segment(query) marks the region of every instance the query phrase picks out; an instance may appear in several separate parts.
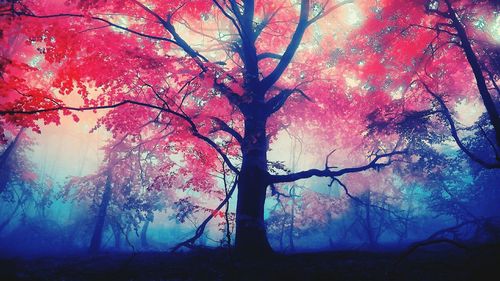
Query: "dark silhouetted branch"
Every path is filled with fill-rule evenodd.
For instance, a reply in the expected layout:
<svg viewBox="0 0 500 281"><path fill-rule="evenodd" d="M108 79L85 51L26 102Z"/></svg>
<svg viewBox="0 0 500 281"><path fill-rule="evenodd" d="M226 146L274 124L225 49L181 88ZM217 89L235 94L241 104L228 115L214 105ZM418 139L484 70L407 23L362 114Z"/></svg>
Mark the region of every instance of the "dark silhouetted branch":
<svg viewBox="0 0 500 281"><path fill-rule="evenodd" d="M226 123L222 120L216 117L211 117L212 120L216 123L220 130L224 131L228 133L236 139L240 144L243 143L243 137L236 131L232 128Z"/></svg>
<svg viewBox="0 0 500 281"><path fill-rule="evenodd" d="M399 265L402 262L417 250L420 248L433 245L440 244L449 244L463 250L468 250L468 247L456 241L449 239L436 239L434 240L427 240L415 243L411 246L399 257L395 263L395 265Z"/></svg>
<svg viewBox="0 0 500 281"><path fill-rule="evenodd" d="M282 59L282 55L277 54L269 52L265 52L257 55L257 58L259 61L267 58L276 59Z"/></svg>
<svg viewBox="0 0 500 281"><path fill-rule="evenodd" d="M406 150L400 151L395 150L388 153L374 155L374 157L368 164L356 167L346 168L338 170L326 169L322 170L316 169L312 169L286 175L270 175L269 178L270 183L274 183L291 182L312 177L314 176L321 177L327 177L334 178L350 173L354 173L363 171L371 169L379 169L386 166L390 165L392 162L392 157L394 156L406 154ZM378 161L386 158L387 162L380 162Z"/></svg>
<svg viewBox="0 0 500 281"><path fill-rule="evenodd" d="M214 216L214 213L220 211L223 207L228 202L231 197L237 186L238 180L238 178L236 178L231 188L227 193L227 194L225 198L217 207L197 228L195 232L195 235L188 239L178 244L171 249L171 252L174 252L181 248L181 247L185 247L192 248L197 239L199 239L203 234L206 226Z"/></svg>
<svg viewBox="0 0 500 281"><path fill-rule="evenodd" d="M88 17L84 15L80 14L65 13L46 15L37 15L32 13L28 13L19 11L14 11L15 16L23 16L37 18L41 19L58 18L68 17L79 18L83 19L88 18L101 22L106 23L108 27L113 27L121 30L126 31L144 38L148 38L154 40L165 41L177 45L181 47L177 42L171 39L159 36L148 34L119 25L108 20L103 18L94 16ZM101 28L103 27L98 27Z"/></svg>
<svg viewBox="0 0 500 281"><path fill-rule="evenodd" d="M310 4L309 0L301 0L301 7L299 21L295 31L290 42L282 56L282 57L275 69L266 77L261 81L261 92L267 92L268 89L276 83L286 69L290 63L299 46L306 29L309 24L308 17L309 16Z"/></svg>
<svg viewBox="0 0 500 281"><path fill-rule="evenodd" d="M458 132L454 121L450 112L443 99L436 93L424 82L420 81L428 93L431 94L441 107L443 115L449 125L451 134L456 143L459 147L470 159L484 167L488 169L500 168L500 162L494 163L487 162L482 159L470 151L463 143L458 135Z"/></svg>
<svg viewBox="0 0 500 281"><path fill-rule="evenodd" d="M173 115L184 120L189 124L192 134L196 137L204 141L217 151L220 156L224 159L230 169L238 175L239 171L232 163L228 157L215 142L206 136L202 135L198 130L196 125L192 119L188 116L170 109L156 105L132 100L124 100L120 102L115 104L99 106L85 107L57 106L59 107L25 111L18 111L14 110L8 111L0 111L0 116L9 114L12 115L16 114L29 115L40 113L58 111L62 110L83 111L90 111L102 109L112 109L127 104L132 104L159 110Z"/></svg>
<svg viewBox="0 0 500 281"><path fill-rule="evenodd" d="M278 94L267 101L266 104L268 115L270 115L282 108L283 106L291 95L295 93L299 93L302 96L309 101L313 101L301 90L296 88L294 89L287 89L281 90Z"/></svg>

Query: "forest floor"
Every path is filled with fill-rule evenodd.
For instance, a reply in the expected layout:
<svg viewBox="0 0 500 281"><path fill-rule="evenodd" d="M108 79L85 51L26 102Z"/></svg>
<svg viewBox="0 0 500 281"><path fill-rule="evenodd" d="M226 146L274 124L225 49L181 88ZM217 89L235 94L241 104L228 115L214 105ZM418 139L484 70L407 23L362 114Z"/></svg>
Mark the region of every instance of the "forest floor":
<svg viewBox="0 0 500 281"><path fill-rule="evenodd" d="M475 246L466 250L448 246L438 246L418 248L408 256L406 251L397 250L375 251L342 251L303 253L282 255L278 254L270 258L242 260L230 255L227 250L220 249L212 250L202 249L184 253L149 252L133 253L104 253L96 256L84 255L74 255L28 258L14 258L0 257L0 281L27 280L69 280L73 281L88 280L237 280L259 281L264 280L330 280L361 280L426 280L455 280L479 281L486 280L500 280L500 244Z"/></svg>

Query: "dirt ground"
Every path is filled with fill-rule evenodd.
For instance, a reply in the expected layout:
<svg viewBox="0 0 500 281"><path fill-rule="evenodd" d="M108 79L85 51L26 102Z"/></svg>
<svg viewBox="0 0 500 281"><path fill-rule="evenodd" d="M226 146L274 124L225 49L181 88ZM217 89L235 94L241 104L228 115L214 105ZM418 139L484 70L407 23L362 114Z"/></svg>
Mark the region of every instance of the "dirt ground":
<svg viewBox="0 0 500 281"><path fill-rule="evenodd" d="M103 253L97 256L81 255L54 256L31 258L0 258L0 281L19 280L48 280L52 281L107 280L244 280L252 281L261 280L355 280L419 280L423 281L464 280L476 281L489 280L500 280L500 245L474 246L466 250L447 246L439 246L420 248L408 256L404 256L405 251L342 251L289 254L256 259L244 259L236 257L226 250L220 249L200 249L185 253L146 252L138 253Z"/></svg>

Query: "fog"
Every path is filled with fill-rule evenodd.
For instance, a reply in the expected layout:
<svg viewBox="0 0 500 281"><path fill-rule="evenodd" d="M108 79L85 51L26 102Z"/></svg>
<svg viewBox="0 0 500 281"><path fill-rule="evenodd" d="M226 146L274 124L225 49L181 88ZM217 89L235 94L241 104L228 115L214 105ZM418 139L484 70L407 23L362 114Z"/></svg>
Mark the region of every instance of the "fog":
<svg viewBox="0 0 500 281"><path fill-rule="evenodd" d="M422 177L420 170L406 171L394 169L354 174L335 183L328 179L312 178L269 188L264 215L268 239L275 251L285 253L338 250L381 250L402 249L415 242L437 238L476 243L487 243L499 240L499 170L478 171L464 165L449 166L445 169ZM96 186L85 185L86 181L94 180L89 175L99 174L99 165L102 160L102 148L108 136L99 130L89 135L87 123L77 124L65 120L61 126L47 126L41 135L25 132L9 160L10 173L0 199L1 228L0 252L2 256L23 257L88 253L95 233L106 182ZM226 247L234 244L237 189L231 197L228 207L224 206L220 211L214 210L224 197L224 182L219 178L215 183L219 192L208 195L193 189L172 189L168 187L129 192L125 195L112 192L103 222L99 252L133 252L170 251L178 244L192 237L196 230L209 215L214 215L202 234L191 246L198 247ZM319 158L312 138L305 138L300 141L282 133L271 148L270 159L287 159L282 164L293 171L313 166L321 166L325 159ZM452 156L459 153L452 147L445 147L440 150ZM414 179L405 178L406 173L415 173ZM189 251L190 247L179 247L177 251ZM113 189L118 183L110 182ZM226 186L233 180L228 177Z"/></svg>

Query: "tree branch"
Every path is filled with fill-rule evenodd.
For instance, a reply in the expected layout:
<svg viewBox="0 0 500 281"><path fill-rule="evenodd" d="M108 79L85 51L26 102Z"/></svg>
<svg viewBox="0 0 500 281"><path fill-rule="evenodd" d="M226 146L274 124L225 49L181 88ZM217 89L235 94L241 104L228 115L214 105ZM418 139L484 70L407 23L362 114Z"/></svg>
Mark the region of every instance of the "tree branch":
<svg viewBox="0 0 500 281"><path fill-rule="evenodd" d="M479 164L485 168L489 169L500 168L500 162L496 163L490 163L485 161L474 154L465 146L458 135L458 132L454 121L450 112L443 99L437 93L433 92L427 84L421 80L419 80L422 84L427 92L433 96L438 103L442 109L443 116L446 120L449 125L451 134L456 143L459 147L470 159Z"/></svg>
<svg viewBox="0 0 500 281"><path fill-rule="evenodd" d="M229 167L234 173L239 174L239 170L232 163L228 157L215 142L206 136L202 135L198 130L196 125L192 119L188 116L164 107L159 106L142 102L131 100L124 100L115 104L99 106L83 107L60 106L52 108L39 109L35 110L23 111L10 110L4 111L0 110L0 116L5 115L12 115L16 114L27 115L31 115L41 113L57 111L61 110L84 111L91 111L101 109L112 109L127 104L132 104L146 107L159 110L173 115L185 121L189 124L192 134L196 137L204 141L218 152L218 154L222 157Z"/></svg>
<svg viewBox="0 0 500 281"><path fill-rule="evenodd" d="M243 137L237 131L230 127L227 123L220 119L216 117L211 117L212 121L213 121L216 123L220 130L224 131L228 133L236 139L240 145L243 143Z"/></svg>
<svg viewBox="0 0 500 281"><path fill-rule="evenodd" d="M217 0L212 0L225 17L229 19L235 28L236 28L239 35L242 36L242 32L240 27L237 22L235 18L234 18L230 15L229 14L220 4Z"/></svg>
<svg viewBox="0 0 500 281"><path fill-rule="evenodd" d="M237 186L238 180L237 176L232 186L225 198L217 207L201 224L195 231L195 235L188 239L180 243L179 243L171 249L171 252L176 252L179 248L184 247L192 248L196 240L200 238L203 234L206 226L214 216L215 211L220 211L224 205L228 203L228 202L235 190Z"/></svg>
<svg viewBox="0 0 500 281"><path fill-rule="evenodd" d="M437 239L433 240L426 240L412 244L407 251L406 251L399 257L395 263L395 265L398 265L409 256L414 253L417 249L428 246L433 245L440 244L444 244L444 243L452 245L456 247L464 250L468 250L468 247L456 241L449 239Z"/></svg>
<svg viewBox="0 0 500 281"><path fill-rule="evenodd" d="M290 42L282 56L282 58L279 62L275 69L266 77L261 81L261 90L264 94L272 85L277 82L290 63L299 46L303 36L309 24L308 19L310 7L310 3L309 0L301 0L301 8L300 13L299 22L294 33Z"/></svg>
<svg viewBox="0 0 500 281"><path fill-rule="evenodd" d="M369 203L368 203L364 201L358 197L351 194L348 189L346 185L337 178L332 178L332 181L330 182L329 187L331 187L335 182L339 184L342 188L343 189L345 194L351 199L357 203L366 207L372 207L388 213L389 214L393 215L395 218L402 219L402 218L397 212L381 206Z"/></svg>
<svg viewBox="0 0 500 281"><path fill-rule="evenodd" d="M276 59L281 59L284 57L281 55L269 52L265 52L257 55L257 60L259 60L259 61L267 58Z"/></svg>
<svg viewBox="0 0 500 281"><path fill-rule="evenodd" d="M196 63L202 70L206 71L207 67L203 63L202 61L206 62L209 60L203 56L192 48L176 31L173 25L171 24L170 19L172 14L168 15L167 20L163 19L162 17L152 10L140 2L136 0L130 0L135 3L148 13L157 19L163 26L173 37L178 46L182 48L188 55L194 59Z"/></svg>
<svg viewBox="0 0 500 281"><path fill-rule="evenodd" d="M372 160L368 164L356 167L346 168L338 170L326 169L321 170L317 169L312 169L286 175L269 175L269 183L276 183L291 182L312 177L314 176L321 177L327 177L334 178L350 173L354 173L363 171L371 169L379 169L386 166L391 165L393 156L407 154L406 150L399 151L395 150L388 153L380 154L376 154ZM387 159L387 162L378 162L382 159Z"/></svg>
<svg viewBox="0 0 500 281"><path fill-rule="evenodd" d="M106 19L100 17L93 16L89 17L94 20L106 23L109 27L114 27L121 30L126 31L139 36L155 40L164 41L169 42L178 46L181 47L177 42L171 39L163 37L147 34L116 24ZM36 18L43 19L53 18L68 17L84 18L88 18L88 17L80 14L64 13L48 15L38 15L31 13L22 12L18 11L13 12L18 16L23 16Z"/></svg>
<svg viewBox="0 0 500 281"><path fill-rule="evenodd" d="M298 93L302 96L309 101L313 101L301 90L296 88L292 89L286 89L282 90L275 96L270 99L266 103L267 111L268 115L270 115L282 108L290 96L294 93Z"/></svg>

